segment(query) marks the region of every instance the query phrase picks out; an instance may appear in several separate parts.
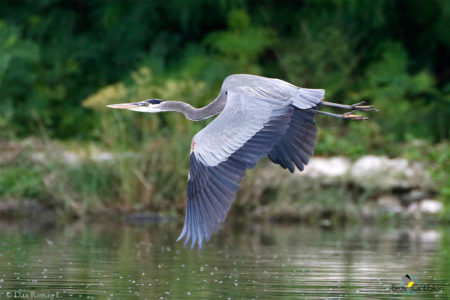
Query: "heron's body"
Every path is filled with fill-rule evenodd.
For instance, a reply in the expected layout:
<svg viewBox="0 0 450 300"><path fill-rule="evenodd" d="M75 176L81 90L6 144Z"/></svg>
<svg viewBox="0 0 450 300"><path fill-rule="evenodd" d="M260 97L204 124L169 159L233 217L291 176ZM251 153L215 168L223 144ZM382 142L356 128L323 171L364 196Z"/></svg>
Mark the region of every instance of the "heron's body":
<svg viewBox="0 0 450 300"><path fill-rule="evenodd" d="M293 172L296 168L303 170L314 150L317 130L314 120L316 112L346 119L364 119L360 116L352 114L337 115L316 110L321 105L325 105L358 110L374 110L374 107L357 105L350 106L324 102L325 91L321 89L312 89L300 88L282 80L244 74L228 76L224 81L218 97L207 106L197 109L183 102L171 101L149 100L141 102L112 105L109 107L148 112L174 111L181 112L190 120L202 120L219 114L209 125L195 135L191 145L186 214L184 227L179 239L185 237L185 243L191 242L192 247L196 242L201 247L204 240L209 240L211 234L218 230L219 225L224 221L237 192L239 184L248 168L253 168L260 159L267 156L275 163Z"/></svg>

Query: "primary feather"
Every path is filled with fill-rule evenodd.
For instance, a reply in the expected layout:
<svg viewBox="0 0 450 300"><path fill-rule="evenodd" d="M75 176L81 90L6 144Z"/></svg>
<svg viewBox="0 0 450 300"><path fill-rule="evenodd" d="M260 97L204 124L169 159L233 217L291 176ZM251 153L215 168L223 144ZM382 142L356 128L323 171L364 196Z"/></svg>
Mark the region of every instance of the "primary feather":
<svg viewBox="0 0 450 300"><path fill-rule="evenodd" d="M178 240L185 238L185 244L191 242L191 247L197 244L201 247L204 240L209 240L212 234L218 230L220 223L224 222L246 170L254 167L261 158L268 156L272 161L293 172L295 164L301 171L308 162L308 157L313 154L317 130L314 123L314 113L306 110L317 106L324 98L324 90L303 89L281 80L241 74L227 77L222 86L221 92L226 98L226 104L219 116L193 138L190 161L186 213L184 226Z"/></svg>

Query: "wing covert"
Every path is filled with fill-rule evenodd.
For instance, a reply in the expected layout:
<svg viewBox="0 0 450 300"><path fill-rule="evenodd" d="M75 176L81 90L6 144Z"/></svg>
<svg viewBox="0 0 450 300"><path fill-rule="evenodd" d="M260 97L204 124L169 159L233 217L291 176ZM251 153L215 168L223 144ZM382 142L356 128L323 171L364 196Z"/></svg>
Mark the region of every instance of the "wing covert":
<svg viewBox="0 0 450 300"><path fill-rule="evenodd" d="M325 90L321 89L311 89L298 87L292 84L282 80L273 78L269 78L246 74L235 74L227 77L224 81L222 88L222 90L229 91L256 97L263 99L288 99L292 101L292 105L300 109L307 109L317 107L324 98L325 94Z"/></svg>
<svg viewBox="0 0 450 300"><path fill-rule="evenodd" d="M240 182L245 175L246 169L253 168L260 159L266 156L285 133L288 128L294 108L289 101L276 100L272 101L238 94L229 93L226 106L220 115L194 137L193 142L193 150L190 157L190 167L188 185L186 213L184 226L178 240L185 237L185 245L190 241L192 248L197 242L200 248L204 240L209 240L211 234L217 231L220 224L224 221L238 190Z"/></svg>

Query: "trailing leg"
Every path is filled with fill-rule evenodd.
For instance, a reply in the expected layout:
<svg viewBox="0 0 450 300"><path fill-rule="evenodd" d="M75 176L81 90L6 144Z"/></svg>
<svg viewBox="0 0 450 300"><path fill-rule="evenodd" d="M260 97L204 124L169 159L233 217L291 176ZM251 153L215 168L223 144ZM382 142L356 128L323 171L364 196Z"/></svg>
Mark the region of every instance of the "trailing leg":
<svg viewBox="0 0 450 300"><path fill-rule="evenodd" d="M369 119L361 115L354 114L355 111L348 112L343 114L336 114L328 112L326 112L318 110L311 109L311 111L315 112L315 113L333 117L336 118L348 120L367 120Z"/></svg>
<svg viewBox="0 0 450 300"><path fill-rule="evenodd" d="M348 105L330 102L323 101L319 104L326 106L352 110L353 111L377 111L377 109L373 106L363 105L367 103L364 101L362 101L352 105Z"/></svg>

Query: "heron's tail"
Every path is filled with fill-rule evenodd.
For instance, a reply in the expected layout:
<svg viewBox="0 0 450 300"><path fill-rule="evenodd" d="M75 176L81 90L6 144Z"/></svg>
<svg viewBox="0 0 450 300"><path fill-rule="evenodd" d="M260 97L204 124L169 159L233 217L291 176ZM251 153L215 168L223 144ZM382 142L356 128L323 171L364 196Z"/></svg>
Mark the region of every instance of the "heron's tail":
<svg viewBox="0 0 450 300"><path fill-rule="evenodd" d="M325 90L321 89L316 89L298 88L296 93L295 94L292 98L294 106L300 109L307 109L315 107L319 105L320 103L324 98L325 94Z"/></svg>

